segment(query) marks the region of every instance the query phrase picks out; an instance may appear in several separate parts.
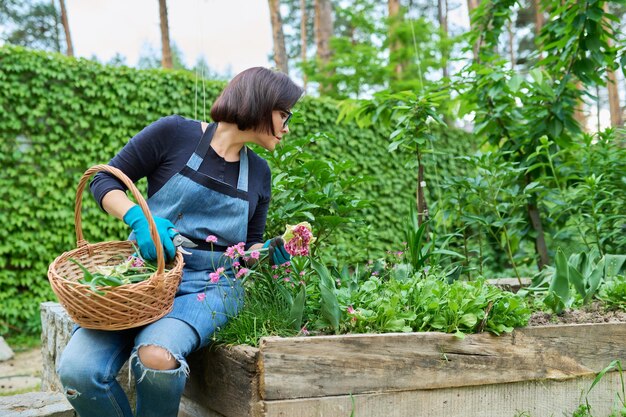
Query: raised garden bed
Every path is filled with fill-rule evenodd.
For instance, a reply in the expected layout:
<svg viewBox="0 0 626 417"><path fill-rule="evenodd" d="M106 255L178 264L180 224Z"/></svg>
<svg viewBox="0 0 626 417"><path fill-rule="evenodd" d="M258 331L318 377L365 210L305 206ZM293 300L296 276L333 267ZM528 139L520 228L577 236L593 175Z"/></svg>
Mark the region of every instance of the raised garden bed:
<svg viewBox="0 0 626 417"><path fill-rule="evenodd" d="M551 325L523 328L506 335L476 334L460 339L452 335L437 333L376 334L263 339L259 348L239 346L197 352L190 357L191 377L186 389L181 415L240 417L287 417L352 416L356 417L445 416L514 416L526 411L531 417L571 414L583 400L596 374L616 358L626 363L626 322L593 324ZM587 396L596 416L608 416L614 407L615 393L621 389L618 372L609 372ZM44 324L44 349L51 350L50 338L54 337L55 353L64 341ZM53 311L60 318L58 305L46 302L42 307L42 317ZM65 329L57 317L53 323ZM44 370L44 378L54 376Z"/></svg>

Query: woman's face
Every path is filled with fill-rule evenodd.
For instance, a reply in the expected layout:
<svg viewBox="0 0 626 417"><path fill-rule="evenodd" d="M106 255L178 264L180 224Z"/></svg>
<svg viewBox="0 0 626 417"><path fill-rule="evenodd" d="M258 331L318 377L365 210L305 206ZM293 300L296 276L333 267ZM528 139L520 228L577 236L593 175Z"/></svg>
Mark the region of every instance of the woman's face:
<svg viewBox="0 0 626 417"><path fill-rule="evenodd" d="M259 132L257 139L258 139L257 144L270 151L273 151L278 143L280 143L284 136L289 133L289 127L285 123L289 116L287 112L279 110L274 110L272 113L272 118L273 128L275 135L265 132Z"/></svg>

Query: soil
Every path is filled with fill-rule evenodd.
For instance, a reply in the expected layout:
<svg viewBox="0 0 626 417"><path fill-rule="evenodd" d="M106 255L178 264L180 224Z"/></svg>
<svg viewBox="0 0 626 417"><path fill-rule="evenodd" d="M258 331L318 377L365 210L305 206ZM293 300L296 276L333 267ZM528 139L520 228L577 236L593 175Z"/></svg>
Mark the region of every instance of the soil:
<svg viewBox="0 0 626 417"><path fill-rule="evenodd" d="M600 302L595 302L576 310L568 309L558 315L546 312L537 312L532 314L528 326L536 326L554 324L574 324L597 323L626 322L626 312L619 310L606 310L602 307Z"/></svg>

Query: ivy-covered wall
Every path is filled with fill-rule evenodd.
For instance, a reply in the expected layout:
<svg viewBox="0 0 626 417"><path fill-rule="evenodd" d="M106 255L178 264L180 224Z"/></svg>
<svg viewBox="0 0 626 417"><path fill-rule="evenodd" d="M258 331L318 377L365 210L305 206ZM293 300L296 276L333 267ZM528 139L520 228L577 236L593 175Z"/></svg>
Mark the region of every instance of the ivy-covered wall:
<svg viewBox="0 0 626 417"><path fill-rule="evenodd" d="M163 116L176 113L189 118L204 119L205 101L207 117L210 106L224 84L211 81L198 83L194 75L186 72L136 69L106 66L88 60L6 46L0 49L0 223L3 227L0 242L0 334L9 331L38 331L39 302L55 298L47 282L47 268L56 256L75 247L74 218L73 212L76 186L83 172L90 166L106 162L136 133L148 124ZM361 260L399 246L409 201L415 194L415 169L406 169L403 155L387 153L387 139L381 131L359 129L353 124L336 125L337 111L335 102L326 99L306 98L297 106L304 122L293 124L291 137L297 137L325 131L331 139L314 148L321 158L353 160L355 172L371 175L375 179L360 190L374 204L362 213L368 230L349 230L337 239L347 259ZM101 212L89 195L84 200L82 219L85 238L93 242L122 239L127 235L126 225ZM458 149L452 152L444 151L426 163L436 162L438 175L443 175L455 156L461 154L468 143L457 130L451 136L450 131L441 137Z"/></svg>

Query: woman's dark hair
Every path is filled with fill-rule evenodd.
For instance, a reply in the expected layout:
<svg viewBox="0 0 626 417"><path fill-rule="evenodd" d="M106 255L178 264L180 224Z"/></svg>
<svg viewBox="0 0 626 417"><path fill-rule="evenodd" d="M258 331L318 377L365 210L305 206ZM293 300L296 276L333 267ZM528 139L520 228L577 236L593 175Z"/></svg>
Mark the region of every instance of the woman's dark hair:
<svg viewBox="0 0 626 417"><path fill-rule="evenodd" d="M210 114L213 121L232 123L236 124L241 131L251 129L261 132L274 133L272 119L272 111L277 110L287 111L291 109L303 94L304 90L293 82L286 74L276 71L261 67L254 67L243 71L233 78L214 103L211 109Z"/></svg>

